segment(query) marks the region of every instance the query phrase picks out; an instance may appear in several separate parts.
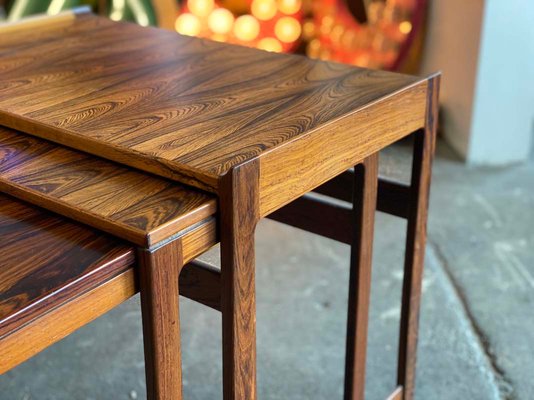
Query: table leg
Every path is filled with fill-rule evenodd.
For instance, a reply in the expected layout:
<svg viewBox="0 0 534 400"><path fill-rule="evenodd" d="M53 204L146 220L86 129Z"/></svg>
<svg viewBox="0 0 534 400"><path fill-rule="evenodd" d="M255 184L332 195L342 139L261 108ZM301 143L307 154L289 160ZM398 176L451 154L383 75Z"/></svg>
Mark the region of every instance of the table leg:
<svg viewBox="0 0 534 400"><path fill-rule="evenodd" d="M259 218L258 193L258 163L253 161L233 169L222 179L220 201L221 285L221 304L223 333L223 399L228 400L256 400L256 317L255 294L255 262L254 241L255 229Z"/></svg>
<svg viewBox="0 0 534 400"><path fill-rule="evenodd" d="M414 133L414 148L411 183L410 188L410 199L407 229L401 315L398 363L398 385L403 387L403 400L411 400L413 396L415 376L416 352L419 312L426 240L426 228L432 161L435 147L438 107L439 75L428 81L427 115L425 128Z"/></svg>
<svg viewBox="0 0 534 400"><path fill-rule="evenodd" d="M138 253L140 264L140 287L143 322L143 327L147 396L148 400L180 400L182 396L181 363L179 305L179 275L183 264L181 240L176 240L155 250L140 249Z"/></svg>
<svg viewBox="0 0 534 400"><path fill-rule="evenodd" d="M345 372L345 400L362 400L364 396L368 321L370 296L374 223L377 194L378 170L378 153L364 160L362 164L355 166L354 175L353 206L353 236L351 250L347 330Z"/></svg>

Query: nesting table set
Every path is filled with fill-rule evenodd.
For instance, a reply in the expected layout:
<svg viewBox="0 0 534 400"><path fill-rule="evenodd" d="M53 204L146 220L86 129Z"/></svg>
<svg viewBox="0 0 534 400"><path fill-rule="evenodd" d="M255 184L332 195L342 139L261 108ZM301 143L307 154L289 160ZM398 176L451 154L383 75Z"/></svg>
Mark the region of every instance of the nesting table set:
<svg viewBox="0 0 534 400"><path fill-rule="evenodd" d="M8 370L137 293L141 294L148 399L181 399L179 294L222 312L223 399L256 399L255 228L261 218L268 217L351 245L345 381L345 399L364 399L364 389L374 216L376 209L407 220L405 271L402 298L397 387L389 399L412 399L413 393L418 313L420 300L431 164L435 143L439 74L424 79L393 73L367 70L293 55L283 55L177 35L172 32L111 21L88 13L75 12L0 28L0 276L0 373ZM378 177L378 152L410 134L415 138L411 182L407 184ZM219 242L221 247L221 270L194 259Z"/></svg>

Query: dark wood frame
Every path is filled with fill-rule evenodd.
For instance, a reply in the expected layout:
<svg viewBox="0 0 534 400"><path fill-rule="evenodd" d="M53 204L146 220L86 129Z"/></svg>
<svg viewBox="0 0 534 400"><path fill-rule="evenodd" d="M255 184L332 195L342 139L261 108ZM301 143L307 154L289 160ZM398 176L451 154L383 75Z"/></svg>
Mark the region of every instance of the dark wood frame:
<svg viewBox="0 0 534 400"><path fill-rule="evenodd" d="M364 101L352 110L327 123L289 138L285 142L237 163L213 176L206 170L190 171L187 165L164 164L148 155L125 148L119 151L104 142L86 142L84 136L72 135L66 128L58 136L53 127L10 113L0 112L1 122L14 128L138 168L209 190L219 196L219 232L222 261L220 278L211 267L199 274L191 289L180 288L184 264L204 251L216 241L213 221L205 223L211 227L202 234L203 243L188 247L186 242L193 232L146 245L140 244L140 284L142 295L149 399L181 399L178 293L188 294L221 311L223 323L223 351L224 399L256 399L255 293L254 234L258 219L272 215L276 219L352 245L349 303L345 398L362 400L364 395L366 343L370 286L373 225L375 208L408 219L397 388L390 399L412 399L413 391L418 312L420 300L431 162L435 143L439 74L425 79L406 79L400 88L388 92L373 101ZM411 185L376 178L378 151L415 131L415 143ZM301 196L313 190L354 202L353 210ZM312 217L314 208L332 216L339 224L324 224ZM350 188L351 195L346 194L346 180L356 182ZM94 220L95 227L105 230L100 221ZM18 192L21 199L28 193ZM23 200L35 202L31 196ZM354 166L354 173L345 171ZM50 201L44 207L53 208Z"/></svg>
<svg viewBox="0 0 534 400"><path fill-rule="evenodd" d="M432 162L435 149L438 109L439 76L429 80L425 128L413 133L414 142L411 181L409 185L376 176L377 154L368 158L353 171L348 171L317 188L313 191L339 200L353 203L352 233L349 222L350 208L323 199L301 198L270 215L275 220L352 245L349 292L345 381L345 399L364 400L366 347L371 267L374 204L378 210L407 220L407 229L402 297L397 377L397 386L388 399L412 399L414 391L418 325L426 239L426 230ZM317 215L321 215L328 223L317 221Z"/></svg>
<svg viewBox="0 0 534 400"><path fill-rule="evenodd" d="M112 303L116 306L136 293L139 281L142 300L147 382L147 391L151 399L169 399L181 398L181 368L175 368L181 357L180 348L178 295L182 295L221 312L223 316L223 331L224 399L256 399L255 339L254 230L259 219L257 213L246 213L242 210L257 210L257 193L252 190L241 192L237 188L246 188L257 179L255 162L234 169L227 177L221 201L233 202L234 206L226 208L229 212L221 212L221 231L222 271L206 263L194 259L183 267L182 237L154 249L140 248L138 252L140 265L138 281L131 271L124 272L110 284L94 290L117 292L117 285L125 289ZM427 129L414 132L414 152L411 184L407 185L377 177L378 154L372 155L349 171L316 188L314 192L340 200L353 202L352 207L306 195L266 217L352 245L350 268L347 331L345 399L364 399L365 372L374 216L375 209L408 220L398 367L398 385L390 399L413 399L418 312L420 301L423 262L431 162L435 139L434 114L430 112ZM97 311L70 331L62 332L59 339L108 310L111 306L92 304ZM44 344L27 353L17 364L53 342L42 339L36 342ZM64 310L76 309L77 303L63 305ZM26 334L30 326L20 334Z"/></svg>

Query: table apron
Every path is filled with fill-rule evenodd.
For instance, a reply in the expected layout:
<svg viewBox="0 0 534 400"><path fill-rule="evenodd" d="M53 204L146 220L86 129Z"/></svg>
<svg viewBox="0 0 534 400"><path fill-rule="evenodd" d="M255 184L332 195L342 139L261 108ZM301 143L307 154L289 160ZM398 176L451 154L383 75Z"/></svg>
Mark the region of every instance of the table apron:
<svg viewBox="0 0 534 400"><path fill-rule="evenodd" d="M332 123L326 125L267 153L260 157L259 191L260 217L265 216L352 167L364 159L419 129L425 126L427 91L427 82L424 81L376 102L361 110Z"/></svg>

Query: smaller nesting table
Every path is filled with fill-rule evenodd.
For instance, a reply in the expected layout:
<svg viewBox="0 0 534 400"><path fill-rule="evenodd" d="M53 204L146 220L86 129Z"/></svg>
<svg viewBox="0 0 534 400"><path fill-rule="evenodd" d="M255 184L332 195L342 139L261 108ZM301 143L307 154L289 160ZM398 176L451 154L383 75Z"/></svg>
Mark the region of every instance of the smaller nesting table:
<svg viewBox="0 0 534 400"><path fill-rule="evenodd" d="M0 375L109 310L134 294L136 290L134 275L135 250L132 246L113 237L102 233L2 194L0 198L0 230L2 239L0 243Z"/></svg>
<svg viewBox="0 0 534 400"><path fill-rule="evenodd" d="M7 370L133 295L139 287L141 294L148 394L152 398L174 398L181 390L180 341L178 295L183 295L216 309L220 308L219 272L212 267L193 259L217 243L216 224L216 199L212 196L169 181L8 129L0 127L0 190L72 219L105 230L107 235L35 209L14 200L2 200L5 210L0 226L3 241L0 245L0 300L0 344L2 348L1 371ZM47 322L54 326L50 329L42 329ZM23 337L24 345L18 344Z"/></svg>

